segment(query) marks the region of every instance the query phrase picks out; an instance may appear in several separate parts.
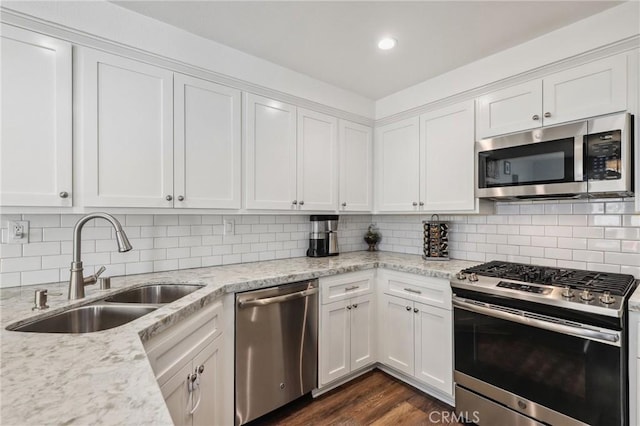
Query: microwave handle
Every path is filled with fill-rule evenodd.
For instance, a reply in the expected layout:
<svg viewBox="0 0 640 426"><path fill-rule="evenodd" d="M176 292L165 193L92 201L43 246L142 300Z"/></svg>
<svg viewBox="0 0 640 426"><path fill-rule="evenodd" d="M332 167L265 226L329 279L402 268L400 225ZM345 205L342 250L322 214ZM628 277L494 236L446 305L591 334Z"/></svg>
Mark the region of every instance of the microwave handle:
<svg viewBox="0 0 640 426"><path fill-rule="evenodd" d="M580 182L584 181L584 172L586 168L587 162L586 139L586 135L583 134L574 136L574 182Z"/></svg>

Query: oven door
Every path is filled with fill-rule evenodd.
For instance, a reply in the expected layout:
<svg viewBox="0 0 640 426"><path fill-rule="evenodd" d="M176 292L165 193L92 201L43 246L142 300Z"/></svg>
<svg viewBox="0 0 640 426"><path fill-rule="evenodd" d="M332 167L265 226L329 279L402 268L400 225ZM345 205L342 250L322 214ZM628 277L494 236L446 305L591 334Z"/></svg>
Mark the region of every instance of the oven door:
<svg viewBox="0 0 640 426"><path fill-rule="evenodd" d="M517 134L483 140L476 143L477 196L481 198L508 199L547 197L551 195L562 196L584 196L587 192L587 183L584 177L583 137L587 132L587 122L583 122L549 128L539 129Z"/></svg>
<svg viewBox="0 0 640 426"><path fill-rule="evenodd" d="M455 363L455 384L544 423L570 425L626 425L626 380L621 347L621 332L586 326L581 327L563 320L556 320L543 316L454 297Z"/></svg>

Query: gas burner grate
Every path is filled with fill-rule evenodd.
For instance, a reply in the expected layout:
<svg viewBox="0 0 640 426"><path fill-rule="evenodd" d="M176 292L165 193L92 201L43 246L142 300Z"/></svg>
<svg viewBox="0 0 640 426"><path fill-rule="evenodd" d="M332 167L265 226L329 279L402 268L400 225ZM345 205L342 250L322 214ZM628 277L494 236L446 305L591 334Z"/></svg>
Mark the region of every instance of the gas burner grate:
<svg viewBox="0 0 640 426"><path fill-rule="evenodd" d="M597 292L610 291L611 295L624 296L633 288L635 280L632 275L557 268L498 261L492 261L487 263L466 269L462 272L469 273L475 273L479 275L532 283L559 286L568 286L574 289L581 290L587 289Z"/></svg>

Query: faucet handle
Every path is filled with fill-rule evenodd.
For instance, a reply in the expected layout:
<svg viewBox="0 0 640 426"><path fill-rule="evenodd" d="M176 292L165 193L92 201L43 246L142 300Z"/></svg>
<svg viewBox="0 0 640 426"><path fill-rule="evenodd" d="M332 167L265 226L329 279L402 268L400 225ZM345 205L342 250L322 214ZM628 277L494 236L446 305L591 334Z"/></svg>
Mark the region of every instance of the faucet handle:
<svg viewBox="0 0 640 426"><path fill-rule="evenodd" d="M103 273L106 271L106 267L105 266L101 266L98 270L94 275L96 279Z"/></svg>
<svg viewBox="0 0 640 426"><path fill-rule="evenodd" d="M83 282L84 286L91 285L96 283L99 275L101 275L105 270L106 272L106 268L105 266L101 266L98 271L94 274L86 277L84 277Z"/></svg>

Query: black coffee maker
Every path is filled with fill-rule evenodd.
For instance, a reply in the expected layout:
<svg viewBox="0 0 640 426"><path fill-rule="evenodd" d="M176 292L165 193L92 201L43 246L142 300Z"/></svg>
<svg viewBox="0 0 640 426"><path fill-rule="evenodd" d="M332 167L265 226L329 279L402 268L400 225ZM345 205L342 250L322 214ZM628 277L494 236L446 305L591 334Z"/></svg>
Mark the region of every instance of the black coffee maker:
<svg viewBox="0 0 640 426"><path fill-rule="evenodd" d="M339 215L310 215L311 226L311 231L309 235L309 248L307 251L307 256L312 257L319 257L334 256L339 254L338 249L338 225Z"/></svg>

